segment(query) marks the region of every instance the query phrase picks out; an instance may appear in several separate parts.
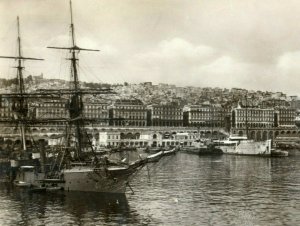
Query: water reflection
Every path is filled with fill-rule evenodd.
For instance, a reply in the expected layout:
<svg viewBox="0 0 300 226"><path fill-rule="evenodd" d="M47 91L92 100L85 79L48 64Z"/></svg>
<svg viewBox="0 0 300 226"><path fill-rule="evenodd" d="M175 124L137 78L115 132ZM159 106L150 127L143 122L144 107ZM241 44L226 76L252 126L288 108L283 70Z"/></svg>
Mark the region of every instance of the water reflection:
<svg viewBox="0 0 300 226"><path fill-rule="evenodd" d="M97 221L112 222L120 224L127 223L127 219L131 219L130 212L128 202L125 194L99 194L95 193L83 194L79 192L70 192L66 193L64 201L66 210L76 217L76 222L80 222L82 218L83 219L93 219ZM130 222L135 222L132 218Z"/></svg>
<svg viewBox="0 0 300 226"><path fill-rule="evenodd" d="M191 155L180 153L159 165L155 165L149 180L145 172L134 181L133 186L140 192L129 199L131 206L138 209L140 214L151 219L151 225L159 224L166 225L176 225L183 222L187 225L295 225L300 222L298 213L300 209L300 173L299 158L267 158L244 156L233 156L227 155L210 157Z"/></svg>
<svg viewBox="0 0 300 226"><path fill-rule="evenodd" d="M130 183L136 194L127 193L126 195L106 195L94 193L66 192L49 194L29 194L15 189L7 185L1 184L0 189L0 224L7 225L135 225L300 225L300 155L287 158L265 158L227 155L210 157L179 153L175 155L164 158L159 162L143 168Z"/></svg>
<svg viewBox="0 0 300 226"><path fill-rule="evenodd" d="M102 194L82 192L69 192L47 193L28 193L27 191L13 187L8 184L2 183L0 189L0 207L5 207L0 213L0 222L5 222L5 225L78 225L104 225L127 224L139 224L138 216L134 211L130 211L128 201L125 194Z"/></svg>

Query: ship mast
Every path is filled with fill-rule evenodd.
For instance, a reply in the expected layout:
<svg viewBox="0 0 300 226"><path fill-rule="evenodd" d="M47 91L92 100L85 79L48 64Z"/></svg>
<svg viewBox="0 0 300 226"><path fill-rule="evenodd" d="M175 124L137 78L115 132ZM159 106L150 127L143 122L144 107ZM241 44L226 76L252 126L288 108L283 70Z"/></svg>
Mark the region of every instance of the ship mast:
<svg viewBox="0 0 300 226"><path fill-rule="evenodd" d="M22 71L23 67L22 66L21 56L22 58L21 47L21 43L20 30L19 17L17 17L17 28L18 36L17 40L18 46L18 54L19 60L18 58L17 75L19 82L19 93L22 98L25 91L23 76Z"/></svg>
<svg viewBox="0 0 300 226"><path fill-rule="evenodd" d="M42 60L44 59L35 58L23 57L22 54L22 48L21 41L20 28L19 17L17 17L17 37L18 55L14 57L15 56L0 56L0 58L5 58L17 60L18 62L17 67L16 65L17 71L18 89L16 97L13 104L13 110L15 111L19 124L21 139L21 140L23 151L27 151L26 143L25 130L26 124L25 122L27 117L28 109L27 101L25 96L26 96L24 81L23 72L24 67L22 63L25 60Z"/></svg>
<svg viewBox="0 0 300 226"><path fill-rule="evenodd" d="M73 20L72 1L70 0L70 12L71 22L70 27L71 31L72 47L48 47L46 48L58 49L69 50L71 54L71 58L67 59L71 61L71 74L73 85L73 89L74 93L70 96L71 98L69 106L70 120L69 124L70 128L73 124L75 126L77 142L77 157L80 158L82 151L83 147L82 140L82 134L81 127L83 126L82 111L83 111L82 94L80 87L78 75L78 61L79 59L75 56L81 51L98 51L100 50L80 48L76 45L75 34L75 30ZM71 146L68 142L67 147Z"/></svg>
<svg viewBox="0 0 300 226"><path fill-rule="evenodd" d="M19 91L20 95L19 104L19 108L21 115L21 117L22 119L27 116L27 105L26 100L25 100L23 95L25 90L24 83L23 75L22 70L23 70L22 63L21 59L18 59L17 74L17 75L19 82ZM23 122L21 120L20 127L20 131L23 148L24 151L28 150L27 149L26 145L25 130L25 126ZM18 42L18 56L21 57L22 57L21 50L21 43L20 32L19 17L17 17L17 22L18 36L17 40Z"/></svg>
<svg viewBox="0 0 300 226"><path fill-rule="evenodd" d="M77 69L76 60L79 60L76 57L76 53L75 49L76 45L75 38L75 31L73 21L72 3L70 0L70 11L71 23L70 25L71 31L72 45L73 49L71 51L71 58L72 70L74 86L74 89L76 93L79 91L79 82Z"/></svg>

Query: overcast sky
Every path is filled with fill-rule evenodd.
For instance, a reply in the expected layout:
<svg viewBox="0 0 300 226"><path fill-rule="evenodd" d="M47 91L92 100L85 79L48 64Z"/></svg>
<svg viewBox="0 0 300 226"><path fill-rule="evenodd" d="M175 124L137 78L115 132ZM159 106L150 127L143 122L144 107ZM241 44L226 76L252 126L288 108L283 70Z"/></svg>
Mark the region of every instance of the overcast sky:
<svg viewBox="0 0 300 226"><path fill-rule="evenodd" d="M219 87L225 88L239 87L257 90L264 90L283 91L289 94L300 94L300 0L143 0L73 0L73 10L77 44L81 47L101 49L101 52L80 52L80 80L99 82L129 82L136 83L148 81L155 83L172 83L180 86L185 85ZM16 16L20 17L23 51L23 55L30 57L36 57L45 58L44 62L26 62L26 75L32 74L37 75L43 73L45 77L69 79L69 62L64 60L67 56L67 52L47 49L46 46L69 46L69 0L0 0L0 55L14 55L16 51ZM15 77L14 61L0 59L0 77Z"/></svg>

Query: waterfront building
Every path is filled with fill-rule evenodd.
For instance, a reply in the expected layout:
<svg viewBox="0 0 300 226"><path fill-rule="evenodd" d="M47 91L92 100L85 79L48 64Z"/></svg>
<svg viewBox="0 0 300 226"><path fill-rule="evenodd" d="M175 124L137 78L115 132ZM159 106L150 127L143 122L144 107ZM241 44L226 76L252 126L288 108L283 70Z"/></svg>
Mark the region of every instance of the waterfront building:
<svg viewBox="0 0 300 226"><path fill-rule="evenodd" d="M32 103L31 105L35 110L35 118L38 119L55 119L68 118L68 111L66 107L66 102L58 99L56 100L41 100L37 103Z"/></svg>
<svg viewBox="0 0 300 226"><path fill-rule="evenodd" d="M223 108L222 107L210 106L193 105L191 106L186 106L184 109L184 126L201 127L223 127L225 123L225 112Z"/></svg>
<svg viewBox="0 0 300 226"><path fill-rule="evenodd" d="M293 99L291 102L291 108L294 109L300 109L300 100L296 99Z"/></svg>
<svg viewBox="0 0 300 226"><path fill-rule="evenodd" d="M232 110L232 128L243 129L247 127L250 129L257 128L273 128L275 124L274 111L274 109L247 108L241 108L240 106Z"/></svg>
<svg viewBox="0 0 300 226"><path fill-rule="evenodd" d="M83 116L88 119L93 120L94 120L95 124L99 125L100 126L105 126L109 125L109 114L108 105L107 103L95 102L89 102L84 105Z"/></svg>
<svg viewBox="0 0 300 226"><path fill-rule="evenodd" d="M276 111L275 118L275 122L276 120L275 126L278 127L292 128L296 127L296 111L295 109L287 108L277 108Z"/></svg>
<svg viewBox="0 0 300 226"><path fill-rule="evenodd" d="M183 110L182 106L175 103L171 104L159 105L152 105L148 106L148 124L152 126L161 126L178 127L183 126Z"/></svg>
<svg viewBox="0 0 300 226"><path fill-rule="evenodd" d="M11 119L13 117L12 104L12 103L7 100L0 97L0 115L1 119Z"/></svg>
<svg viewBox="0 0 300 226"><path fill-rule="evenodd" d="M199 138L198 132L184 131L180 132L162 131L148 130L138 129L136 130L100 131L99 136L98 143L96 143L96 146L105 147L162 147L173 146L171 147L180 146L191 146L195 139Z"/></svg>
<svg viewBox="0 0 300 226"><path fill-rule="evenodd" d="M102 131L100 132L99 133L98 146L102 146L105 147L110 146L114 146L116 147L120 145L120 132L118 131Z"/></svg>
<svg viewBox="0 0 300 226"><path fill-rule="evenodd" d="M254 108L243 108L239 107L232 110L232 125L231 129L232 133L236 134L243 135L247 134L248 138L260 141L260 140L273 139L279 135L286 134L297 134L298 132L295 123L295 110L287 108L275 108L277 109L270 108L266 109Z"/></svg>
<svg viewBox="0 0 300 226"><path fill-rule="evenodd" d="M33 103L32 106L34 107L35 111L35 118L38 119L63 119L68 118L69 112L68 106L66 102L62 100L44 100L46 101L41 101L38 103ZM103 126L107 126L109 121L108 104L106 103L91 101L92 102L88 102L83 105L83 117L90 120L96 125Z"/></svg>
<svg viewBox="0 0 300 226"><path fill-rule="evenodd" d="M275 143L279 145L291 145L291 146L295 145L299 146L300 144L300 135L298 134L281 134L277 136L274 140Z"/></svg>
<svg viewBox="0 0 300 226"><path fill-rule="evenodd" d="M99 134L99 140L98 145L101 147L145 147L149 145L150 145L151 139L152 139L151 132L146 130L118 130L116 131L100 131Z"/></svg>
<svg viewBox="0 0 300 226"><path fill-rule="evenodd" d="M142 101L141 101L137 99L132 100L130 99L119 99L121 100L116 100L109 110L110 125L115 126L133 126L142 127L147 125L147 111L145 106Z"/></svg>
<svg viewBox="0 0 300 226"><path fill-rule="evenodd" d="M153 139L152 143L152 146L158 146L162 147L171 146L191 146L194 140L195 141L198 137L199 139L199 134L197 133L184 131L180 132L173 132L171 133L167 131L162 133L161 134L156 140L156 144L155 144Z"/></svg>

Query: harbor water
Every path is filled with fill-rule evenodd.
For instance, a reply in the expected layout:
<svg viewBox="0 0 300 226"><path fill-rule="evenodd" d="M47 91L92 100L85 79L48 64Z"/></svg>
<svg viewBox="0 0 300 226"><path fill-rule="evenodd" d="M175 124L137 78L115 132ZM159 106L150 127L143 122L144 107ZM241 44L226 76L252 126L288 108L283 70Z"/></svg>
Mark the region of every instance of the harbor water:
<svg viewBox="0 0 300 226"><path fill-rule="evenodd" d="M220 156L200 156L184 153L177 153L176 155L166 156L157 163L150 164L137 173L130 183L134 193L133 195L129 188L126 195L103 195L95 193L69 192L37 193L29 193L5 183L0 183L0 225L150 225L273 225L300 225L300 155L284 158L268 158L226 155Z"/></svg>

